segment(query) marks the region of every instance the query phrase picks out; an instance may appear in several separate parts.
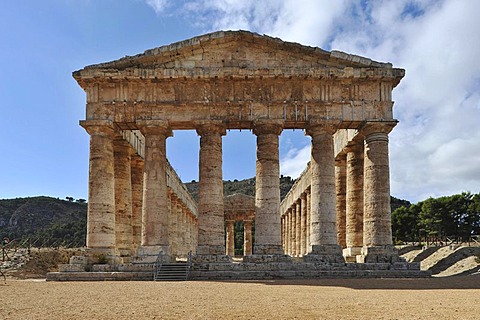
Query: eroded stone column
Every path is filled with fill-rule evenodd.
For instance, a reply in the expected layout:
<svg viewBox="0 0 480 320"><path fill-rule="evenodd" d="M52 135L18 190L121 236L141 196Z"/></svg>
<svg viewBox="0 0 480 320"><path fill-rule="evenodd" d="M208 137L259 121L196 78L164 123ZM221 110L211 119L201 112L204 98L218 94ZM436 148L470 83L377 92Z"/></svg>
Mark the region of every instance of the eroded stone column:
<svg viewBox="0 0 480 320"><path fill-rule="evenodd" d="M309 250L311 244L310 243L311 222L311 197L310 186L306 191L306 239L306 243L305 254L307 254Z"/></svg>
<svg viewBox="0 0 480 320"><path fill-rule="evenodd" d="M347 154L346 165L347 167L346 184L346 244L347 248L343 251L345 257L353 257L360 254L363 243L363 178L364 180L363 172L364 168L363 141L360 143L353 143L345 148Z"/></svg>
<svg viewBox="0 0 480 320"><path fill-rule="evenodd" d="M301 201L300 207L301 209L301 221L300 226L301 224L300 239L300 256L302 256L306 254L306 234L307 224L306 226L307 219L306 194L305 192L301 194L300 202Z"/></svg>
<svg viewBox="0 0 480 320"><path fill-rule="evenodd" d="M291 255L291 209L289 208L286 213L285 215L286 229L285 239L286 247L285 252L287 255Z"/></svg>
<svg viewBox="0 0 480 320"><path fill-rule="evenodd" d="M169 196L171 200L170 205L170 211L168 233L170 244L170 250L172 257L179 256L179 246L183 245L179 240L179 223L178 219L179 215L179 203L180 201L175 194L173 194L171 190L168 190Z"/></svg>
<svg viewBox="0 0 480 320"><path fill-rule="evenodd" d="M309 254L305 257L308 261L312 260L316 261L343 262L344 260L341 254L341 248L337 242L336 213L335 165L333 142L333 135L336 129L333 125L321 123L310 125L307 129L307 134L311 136L312 140L311 161L311 236L310 234L311 245Z"/></svg>
<svg viewBox="0 0 480 320"><path fill-rule="evenodd" d="M347 154L343 153L339 155L335 161L335 167L336 189L336 201L337 223L337 240L339 244L342 248L346 248L346 155Z"/></svg>
<svg viewBox="0 0 480 320"><path fill-rule="evenodd" d="M295 237L296 243L296 256L299 257L301 256L301 230L302 232L301 224L302 214L301 216L302 211L301 206L301 201L302 200L298 199L295 204L296 208L296 217L295 219L296 223L295 227L296 231L296 239Z"/></svg>
<svg viewBox="0 0 480 320"><path fill-rule="evenodd" d="M258 255L272 254L283 255L283 250L281 245L280 222L280 216L279 212L280 198L279 144L279 140L278 136L281 134L283 126L282 122L270 120L271 121L256 121L253 132L257 137L256 183L256 190L255 203L256 209L254 253Z"/></svg>
<svg viewBox="0 0 480 320"><path fill-rule="evenodd" d="M252 255L252 225L253 221L251 220L245 220L244 223L244 256L247 256Z"/></svg>
<svg viewBox="0 0 480 320"><path fill-rule="evenodd" d="M112 121L94 120L80 121L81 125L90 135L89 176L89 186L86 245L88 249L95 255L105 255L111 259L116 255L115 216L115 200L114 161L113 138L115 133Z"/></svg>
<svg viewBox="0 0 480 320"><path fill-rule="evenodd" d="M235 255L234 246L235 242L234 241L234 225L235 221L233 220L227 220L226 223L226 230L227 228L226 235L226 254L233 257Z"/></svg>
<svg viewBox="0 0 480 320"><path fill-rule="evenodd" d="M120 256L125 257L130 257L133 253L133 239L132 216L132 201L131 168L131 146L123 137L120 133L116 133L114 140L114 165L115 187L115 222L116 244Z"/></svg>
<svg viewBox="0 0 480 320"><path fill-rule="evenodd" d="M297 227L296 229L297 223L297 213L296 206L294 203L291 208L291 245L291 256L297 256L297 243L296 239L297 235Z"/></svg>
<svg viewBox="0 0 480 320"><path fill-rule="evenodd" d="M170 261L170 253L168 232L169 220L169 205L167 193L166 168L166 139L173 135L169 127L167 122L156 120L145 120L136 122L145 138L144 186L143 197L142 220L142 244L138 251L139 256L155 256L159 255L163 256L164 261Z"/></svg>
<svg viewBox="0 0 480 320"><path fill-rule="evenodd" d="M222 136L226 134L225 126L221 123L212 123L200 123L197 128L197 132L200 137L199 176L198 227L198 240L197 255L217 255L216 259L227 262L231 259L225 255L224 209L223 198L222 163ZM201 257L196 257L197 261L200 261Z"/></svg>
<svg viewBox="0 0 480 320"><path fill-rule="evenodd" d="M144 161L140 156L136 155L132 155L131 160L131 179L132 197L132 232L133 250L137 250L141 243L142 217L143 188Z"/></svg>
<svg viewBox="0 0 480 320"><path fill-rule="evenodd" d="M357 257L357 261L362 262L394 262L399 259L397 253L392 244L391 218L390 199L389 168L388 139L388 134L396 124L396 122L368 122L361 131L365 137L364 156L364 226L362 256Z"/></svg>

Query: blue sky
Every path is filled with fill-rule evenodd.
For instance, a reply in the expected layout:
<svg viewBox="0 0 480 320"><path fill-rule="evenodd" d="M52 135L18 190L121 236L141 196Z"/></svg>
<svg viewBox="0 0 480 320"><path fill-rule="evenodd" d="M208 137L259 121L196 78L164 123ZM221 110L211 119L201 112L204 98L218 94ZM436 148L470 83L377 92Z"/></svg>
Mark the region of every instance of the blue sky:
<svg viewBox="0 0 480 320"><path fill-rule="evenodd" d="M216 30L243 29L329 50L334 49L361 55L406 69L408 73L394 92L394 115L400 122L391 135L391 189L394 196L416 202L431 196L447 195L464 191L480 192L480 65L477 60L480 55L480 0L317 1L191 0L178 1L170 0L1 0L0 5L0 130L2 153L0 157L0 198L46 195L60 197L86 198L88 182L88 135L78 124L85 114L85 95L70 74L87 65L113 60ZM248 178L255 176L255 136L247 131L230 131L224 139L224 179ZM167 140L167 156L184 181L198 179L198 138L194 132L175 132L175 136ZM283 174L297 176L309 158L309 140L298 130L283 133L280 139L281 170Z"/></svg>

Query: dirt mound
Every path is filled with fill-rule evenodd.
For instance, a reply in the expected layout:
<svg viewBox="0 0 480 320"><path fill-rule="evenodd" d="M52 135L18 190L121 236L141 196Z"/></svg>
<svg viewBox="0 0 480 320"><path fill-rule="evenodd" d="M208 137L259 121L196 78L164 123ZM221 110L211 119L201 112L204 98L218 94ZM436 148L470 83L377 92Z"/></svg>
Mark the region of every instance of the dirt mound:
<svg viewBox="0 0 480 320"><path fill-rule="evenodd" d="M422 270L428 270L432 271L432 275L437 276L470 275L477 275L480 271L480 247L458 246L449 245L451 246L446 246L422 248L417 247L411 250L403 250L404 254L402 256L410 262L420 262Z"/></svg>
<svg viewBox="0 0 480 320"><path fill-rule="evenodd" d="M82 249L74 248L33 248L31 249L18 249L17 251L10 255L8 260L0 262L1 269L4 274L9 277L21 279L26 279L45 278L47 272L58 271L58 264L68 263L71 256L77 254L81 254Z"/></svg>

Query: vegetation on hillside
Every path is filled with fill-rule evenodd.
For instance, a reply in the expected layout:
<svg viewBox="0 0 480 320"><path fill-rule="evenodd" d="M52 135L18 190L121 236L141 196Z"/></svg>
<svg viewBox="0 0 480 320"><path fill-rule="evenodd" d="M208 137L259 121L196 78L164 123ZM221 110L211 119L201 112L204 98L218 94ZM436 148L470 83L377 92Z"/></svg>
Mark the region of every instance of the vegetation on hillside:
<svg viewBox="0 0 480 320"><path fill-rule="evenodd" d="M21 198L0 200L0 235L2 239L6 237L10 240L14 240L18 243L26 245L39 246L64 246L77 247L85 245L86 229L87 205L83 199L78 199L76 202L72 197L67 197L68 201L58 199L49 197L32 197L28 198Z"/></svg>
<svg viewBox="0 0 480 320"><path fill-rule="evenodd" d="M394 240L398 243L404 242L418 241L424 239L436 240L455 239L467 241L472 235L480 235L480 194L472 194L468 192L463 192L465 193L437 198L430 198L413 205L407 205L401 206L392 212L392 228Z"/></svg>

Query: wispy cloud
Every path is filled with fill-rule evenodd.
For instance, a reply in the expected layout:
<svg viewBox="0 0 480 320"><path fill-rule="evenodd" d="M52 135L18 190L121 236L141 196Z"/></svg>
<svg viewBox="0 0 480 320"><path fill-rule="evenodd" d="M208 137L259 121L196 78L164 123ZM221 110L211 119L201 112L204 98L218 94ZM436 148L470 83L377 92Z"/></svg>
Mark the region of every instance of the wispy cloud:
<svg viewBox="0 0 480 320"><path fill-rule="evenodd" d="M169 0L145 0L146 4L153 8L154 11L158 14L159 14L163 13L166 9L168 4L169 4Z"/></svg>

